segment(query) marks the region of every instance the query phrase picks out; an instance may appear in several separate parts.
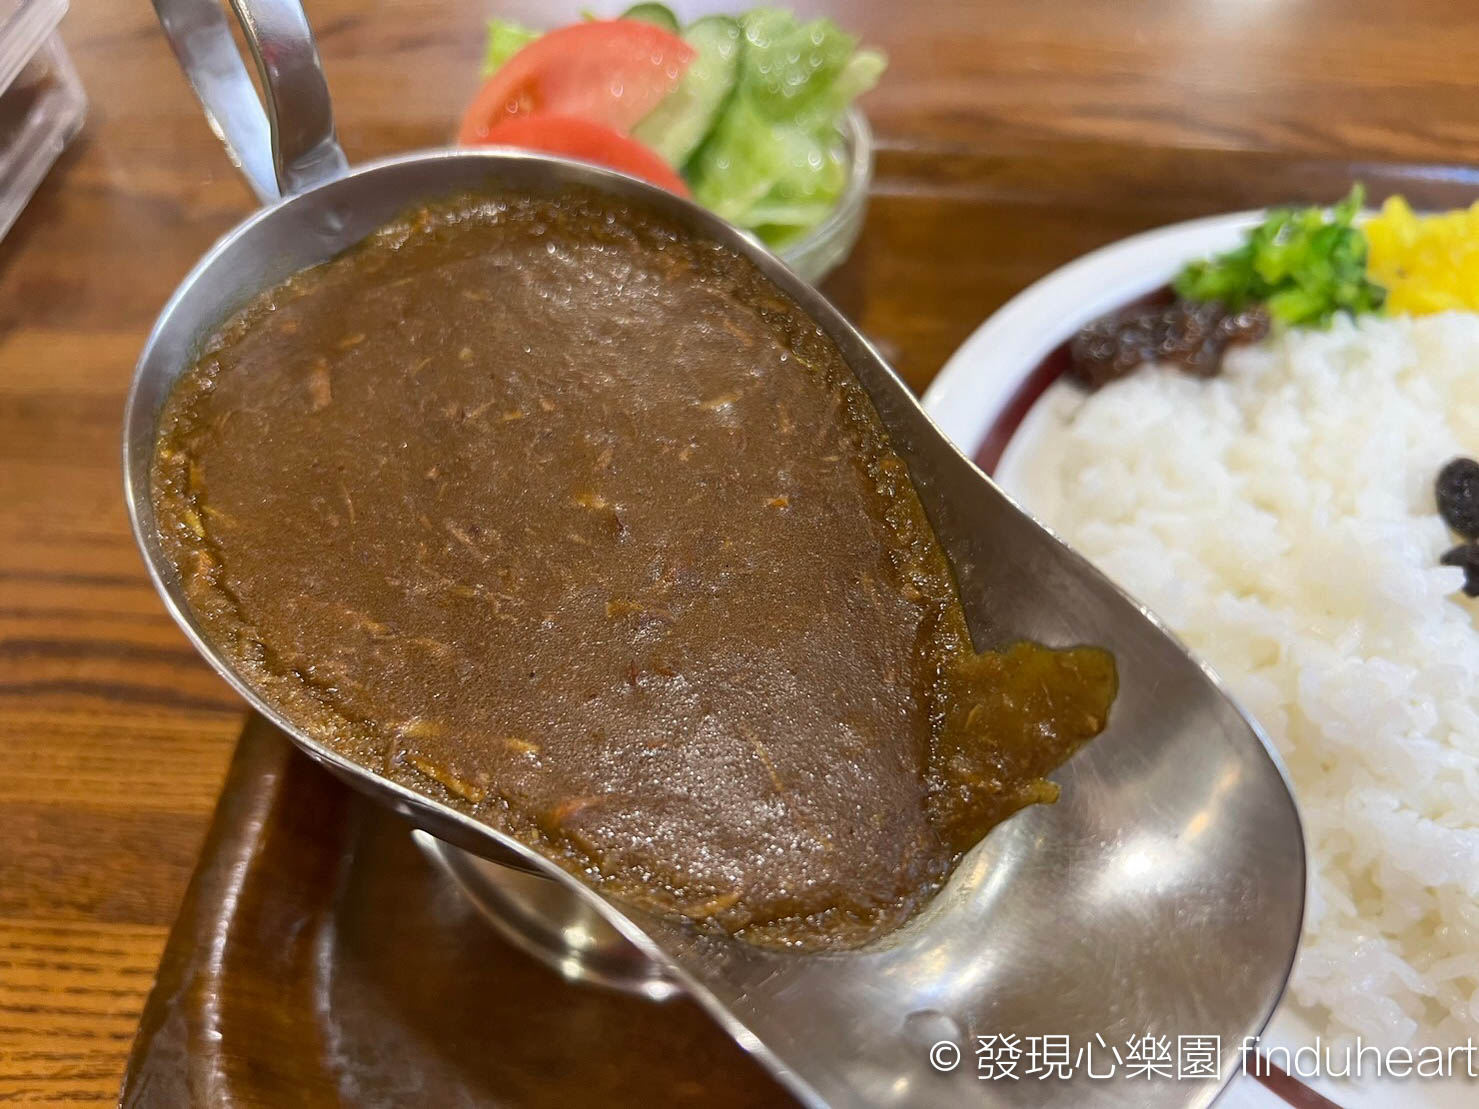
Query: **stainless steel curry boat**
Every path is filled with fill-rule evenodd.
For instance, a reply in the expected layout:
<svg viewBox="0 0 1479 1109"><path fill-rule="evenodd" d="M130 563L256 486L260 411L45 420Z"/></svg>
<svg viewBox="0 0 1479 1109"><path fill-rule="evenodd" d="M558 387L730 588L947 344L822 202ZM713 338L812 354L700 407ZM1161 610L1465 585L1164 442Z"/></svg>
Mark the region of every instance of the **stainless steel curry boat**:
<svg viewBox="0 0 1479 1109"><path fill-rule="evenodd" d="M329 98L310 30L297 0L232 0L266 90L264 113L216 0L154 0L162 22L227 151L265 204L209 250L165 306L138 361L126 412L123 456L127 500L137 540L165 605L197 649L245 699L316 760L444 842L518 869L621 935L696 1000L805 1104L816 1106L1205 1106L1237 1066L1243 1038L1260 1032L1287 982L1302 920L1306 867L1300 824L1282 773L1259 734L1211 675L1135 603L1018 509L940 434L880 355L819 293L751 239L692 203L625 176L561 159L504 150L434 150L349 168L336 141ZM831 336L869 393L910 472L958 577L973 633L982 646L1026 637L1051 645L1101 643L1116 654L1123 684L1107 730L1060 771L1063 799L1013 816L966 856L945 889L908 926L863 951L805 956L761 949L609 902L521 843L347 760L296 727L244 681L198 627L155 532L149 469L160 406L205 333L253 294L341 251L408 207L458 191L492 187L552 195L571 185L590 186L671 219L748 257ZM1079 1072L1067 1080L996 1083L976 1080L975 1038L995 1033L1117 1042L1150 1034L1218 1036L1221 1077L1202 1081L1097 1080Z"/></svg>

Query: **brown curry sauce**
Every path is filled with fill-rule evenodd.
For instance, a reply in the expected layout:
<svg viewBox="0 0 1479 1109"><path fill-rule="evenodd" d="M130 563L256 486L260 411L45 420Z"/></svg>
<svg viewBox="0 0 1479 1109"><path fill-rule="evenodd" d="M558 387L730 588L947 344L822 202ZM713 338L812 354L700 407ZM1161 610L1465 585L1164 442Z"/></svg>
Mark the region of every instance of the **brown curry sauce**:
<svg viewBox="0 0 1479 1109"><path fill-rule="evenodd" d="M949 567L873 407L831 340L743 257L598 196L575 192L557 201L500 195L457 198L398 219L349 252L256 298L224 325L166 402L153 473L158 530L200 624L250 683L306 731L350 758L519 838L616 897L764 943L856 946L898 925L941 884L961 852L1017 808L1057 796L1043 777L1103 727L1117 685L1112 657L1095 647L974 652Z"/></svg>

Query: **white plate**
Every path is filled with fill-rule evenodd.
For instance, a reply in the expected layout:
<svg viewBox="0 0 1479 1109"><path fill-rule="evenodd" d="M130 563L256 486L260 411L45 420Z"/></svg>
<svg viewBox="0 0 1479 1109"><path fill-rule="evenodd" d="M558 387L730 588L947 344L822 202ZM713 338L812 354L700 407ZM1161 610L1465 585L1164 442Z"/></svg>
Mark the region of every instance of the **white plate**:
<svg viewBox="0 0 1479 1109"><path fill-rule="evenodd" d="M1072 405L1066 383L1047 384L1049 357L1082 325L1168 284L1186 262L1235 247L1264 214L1257 211L1227 214L1169 226L1128 238L1086 255L1043 278L998 310L957 350L922 398L926 411L965 453L983 463L1010 496L1032 513L1024 462L1039 436ZM1218 1109L1311 1109L1332 1103L1340 1109L1456 1109L1479 1105L1479 1095L1469 1083L1429 1080L1341 1082L1301 1078L1288 1096L1278 1096L1252 1076L1237 1076L1217 1102ZM1280 1006L1263 1037L1263 1045L1290 1050L1315 1043L1316 1028L1288 1002Z"/></svg>

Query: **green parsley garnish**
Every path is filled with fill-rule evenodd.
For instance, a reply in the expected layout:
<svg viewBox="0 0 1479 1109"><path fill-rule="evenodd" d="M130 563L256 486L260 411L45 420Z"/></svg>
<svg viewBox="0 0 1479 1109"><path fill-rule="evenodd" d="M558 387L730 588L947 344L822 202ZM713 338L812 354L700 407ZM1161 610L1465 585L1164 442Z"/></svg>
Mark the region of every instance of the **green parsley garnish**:
<svg viewBox="0 0 1479 1109"><path fill-rule="evenodd" d="M1196 301L1219 301L1235 313L1251 304L1264 303L1274 319L1289 325L1326 326L1337 311L1356 315L1380 312L1387 292L1366 276L1367 244L1363 233L1352 224L1363 203L1364 189L1357 183L1346 198L1329 211L1321 207L1272 209L1262 223L1250 231L1243 246L1208 260L1191 263L1175 278L1174 289L1181 298Z"/></svg>

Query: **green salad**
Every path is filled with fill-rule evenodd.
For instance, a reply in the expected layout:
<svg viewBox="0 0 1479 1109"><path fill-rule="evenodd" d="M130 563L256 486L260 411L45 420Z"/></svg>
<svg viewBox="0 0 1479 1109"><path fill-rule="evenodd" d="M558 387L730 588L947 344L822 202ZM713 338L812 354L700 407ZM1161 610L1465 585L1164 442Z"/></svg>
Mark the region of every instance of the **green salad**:
<svg viewBox="0 0 1479 1109"><path fill-rule="evenodd" d="M885 57L824 17L806 21L783 9L758 8L736 16L708 15L685 25L663 4L645 3L632 7L614 21L594 21L610 28L631 21L653 25L682 41L685 64L671 86L624 134L659 155L678 174L695 200L775 246L800 237L825 219L844 191L849 175L848 155L839 129L850 103L877 83L886 65ZM490 81L506 67L519 66L544 33L498 19L489 22L484 71ZM571 104L609 124L608 112L568 96L559 104ZM606 159L588 156L634 173L631 157ZM592 48L570 66L594 65ZM552 81L534 90L542 96Z"/></svg>

